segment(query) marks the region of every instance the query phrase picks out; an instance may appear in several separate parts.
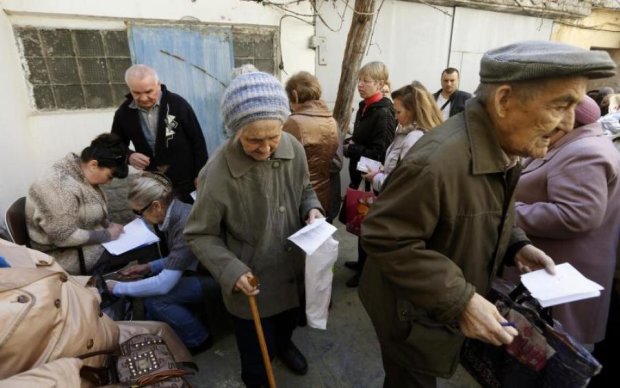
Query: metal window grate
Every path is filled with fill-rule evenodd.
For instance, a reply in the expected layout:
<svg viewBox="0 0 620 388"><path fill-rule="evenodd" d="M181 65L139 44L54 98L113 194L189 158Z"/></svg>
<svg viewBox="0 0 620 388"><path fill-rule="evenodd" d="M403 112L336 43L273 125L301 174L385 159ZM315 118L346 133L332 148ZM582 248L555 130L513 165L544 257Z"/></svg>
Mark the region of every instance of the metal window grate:
<svg viewBox="0 0 620 388"><path fill-rule="evenodd" d="M131 61L126 31L106 30L53 29L29 27L17 27L15 31L18 45L25 60L23 64L27 80L32 88L34 104L37 109L45 111L63 109L72 110L117 107L123 100L128 91L124 81L124 72L131 65Z"/></svg>

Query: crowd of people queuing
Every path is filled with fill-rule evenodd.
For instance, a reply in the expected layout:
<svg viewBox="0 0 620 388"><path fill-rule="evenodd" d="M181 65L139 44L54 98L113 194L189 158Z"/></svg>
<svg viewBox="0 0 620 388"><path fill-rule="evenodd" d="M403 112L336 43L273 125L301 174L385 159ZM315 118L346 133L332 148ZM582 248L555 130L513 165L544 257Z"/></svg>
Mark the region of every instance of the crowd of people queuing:
<svg viewBox="0 0 620 388"><path fill-rule="evenodd" d="M322 95L318 78L307 72L294 73L283 86L278 79L247 64L236 70L221 99L221 114L230 138L209 157L200 125L189 102L162 85L155 70L143 64L130 66L125 77L130 93L114 115L111 132L97 136L79 155L70 152L33 183L26 197L26 223L32 247L53 257L59 271L77 276L116 270L133 281L107 280L107 288L113 295L143 298L146 318L167 323L175 334L167 335L195 355L212 347L213 335L195 309L211 309L203 303L207 293L220 295L231 318L241 364L241 379L248 388L269 385L247 296L257 297L269 357L277 357L295 374L306 375L309 363L291 339L295 328L304 323L304 252L286 239L305 225L325 217L329 223L338 215L341 201L340 171L348 158L349 188L373 191L378 196L364 222L358 244L358 260L344 264L356 272L346 285L356 288L378 336L385 375L384 387L436 387L436 378L453 374L465 336L500 346L510 344L519 334L485 297L496 275L518 281L518 274L541 268L554 274L555 264L567 262L604 287L602 297L553 307L553 315L571 335L608 363L604 349L608 321L617 320L620 312L609 311L619 301L616 271L620 236L620 154L612 141L620 136L620 96L608 87L586 94L588 80L613 76L616 66L607 54L552 42L520 42L485 52L480 65L480 85L473 95L459 89L460 72L451 66L441 72L441 89L433 94L416 79L392 91L387 64L374 61L360 67L357 88L361 99L350 134L339 129ZM111 222L101 185L128 177L128 165L139 171L130 179L127 205L162 239L161 250L140 248L115 257L100 244L119 238L124 226ZM0 378L8 378L58 360L33 356L13 368L0 368ZM381 168L360 172L356 165L363 156L381 162ZM118 333L118 328L107 323L85 330ZM80 348L65 351L61 357L78 357ZM1 351L0 366L7 363L11 354ZM58 293L54 281L47 285Z"/></svg>

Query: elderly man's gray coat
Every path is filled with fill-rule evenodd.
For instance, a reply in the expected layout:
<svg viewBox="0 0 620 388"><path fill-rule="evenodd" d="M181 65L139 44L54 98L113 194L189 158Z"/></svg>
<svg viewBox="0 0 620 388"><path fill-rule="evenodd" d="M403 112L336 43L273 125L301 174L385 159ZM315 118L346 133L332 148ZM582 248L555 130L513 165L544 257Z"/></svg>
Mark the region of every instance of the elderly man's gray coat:
<svg viewBox="0 0 620 388"><path fill-rule="evenodd" d="M268 317L298 306L303 283L305 254L286 238L304 226L304 220L312 208L322 209L309 180L309 174L303 146L291 135L283 132L280 143L269 161L256 161L245 154L238 140L232 139L215 154L200 173L198 195L185 228L185 236L195 254L208 269L221 286L225 304L230 313L242 319L252 319L246 294L233 290L236 282L244 273L251 272L260 279L260 292L257 297L261 317Z"/></svg>

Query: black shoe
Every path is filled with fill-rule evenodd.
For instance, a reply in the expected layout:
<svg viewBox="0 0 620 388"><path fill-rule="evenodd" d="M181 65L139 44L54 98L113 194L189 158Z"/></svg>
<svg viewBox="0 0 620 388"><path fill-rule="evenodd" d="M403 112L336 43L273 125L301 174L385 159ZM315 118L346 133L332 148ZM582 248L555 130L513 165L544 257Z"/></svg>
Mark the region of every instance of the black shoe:
<svg viewBox="0 0 620 388"><path fill-rule="evenodd" d="M192 356L199 354L209 349L213 346L213 336L209 335L205 341L204 341L200 344L194 347L188 348L189 351Z"/></svg>
<svg viewBox="0 0 620 388"><path fill-rule="evenodd" d="M355 275L348 280L347 279L346 285L347 287L352 288L358 287L360 279L360 274L355 274Z"/></svg>
<svg viewBox="0 0 620 388"><path fill-rule="evenodd" d="M346 261L344 265L347 268L353 270L358 270L359 266L359 262L357 261Z"/></svg>
<svg viewBox="0 0 620 388"><path fill-rule="evenodd" d="M298 375L305 375L308 369L308 365L306 359L297 347L291 342L285 348L279 351L277 355L280 360L286 365L289 370Z"/></svg>

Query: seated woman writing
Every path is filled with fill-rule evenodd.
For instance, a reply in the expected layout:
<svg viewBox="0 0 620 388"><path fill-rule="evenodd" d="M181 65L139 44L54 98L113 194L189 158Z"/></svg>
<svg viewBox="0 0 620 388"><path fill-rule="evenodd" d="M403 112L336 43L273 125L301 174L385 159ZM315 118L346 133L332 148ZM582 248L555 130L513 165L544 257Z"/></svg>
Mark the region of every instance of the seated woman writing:
<svg viewBox="0 0 620 388"><path fill-rule="evenodd" d="M124 295L145 298L144 303L148 319L156 320L168 323L194 355L209 348L213 340L204 324L190 311L189 305L203 301L204 289L211 279L196 276L199 262L185 241L183 235L185 224L191 210L191 206L173 198L171 182L162 174L143 172L130 186L128 197L134 213L150 223L158 226L165 238L169 248L169 256L144 264L137 264L119 273L124 276L146 275L153 274L154 276L132 282L119 282L112 280L107 281L108 289L117 296Z"/></svg>
<svg viewBox="0 0 620 388"><path fill-rule="evenodd" d="M126 149L117 136L112 134L102 134L93 140L89 146L83 149L80 156L70 153L62 159L56 162L30 187L26 200L26 222L32 248L50 254L69 274L79 274L81 271L76 247L82 247L86 273L90 273L104 251L101 243L117 239L124 229L121 225L110 222L108 218L107 201L100 185L108 183L114 178L125 178L128 172L126 162L127 158Z"/></svg>

